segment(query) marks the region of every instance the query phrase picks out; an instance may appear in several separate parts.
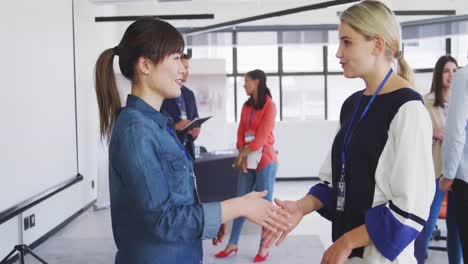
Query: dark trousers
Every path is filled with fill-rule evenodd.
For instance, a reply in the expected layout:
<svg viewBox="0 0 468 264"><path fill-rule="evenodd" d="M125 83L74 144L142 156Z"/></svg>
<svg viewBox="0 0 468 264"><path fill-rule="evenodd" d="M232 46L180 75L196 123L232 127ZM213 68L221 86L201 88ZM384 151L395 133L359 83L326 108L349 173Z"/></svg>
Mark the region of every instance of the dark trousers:
<svg viewBox="0 0 468 264"><path fill-rule="evenodd" d="M453 189L455 196L456 212L457 224L459 229L462 246L463 255L464 263L468 263L468 183L458 179L455 179Z"/></svg>

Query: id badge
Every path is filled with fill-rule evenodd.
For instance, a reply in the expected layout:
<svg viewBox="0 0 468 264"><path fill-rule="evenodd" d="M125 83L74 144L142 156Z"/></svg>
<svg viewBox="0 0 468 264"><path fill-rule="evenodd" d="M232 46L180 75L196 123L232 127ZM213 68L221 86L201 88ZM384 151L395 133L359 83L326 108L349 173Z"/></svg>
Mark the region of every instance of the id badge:
<svg viewBox="0 0 468 264"><path fill-rule="evenodd" d="M181 111L180 118L181 119L187 119L187 115L186 111Z"/></svg>
<svg viewBox="0 0 468 264"><path fill-rule="evenodd" d="M255 136L253 133L249 132L248 132L246 133L245 134L244 139L245 143L248 143L254 140Z"/></svg>
<svg viewBox="0 0 468 264"><path fill-rule="evenodd" d="M344 181L339 181L337 187L338 187L337 190L338 191L337 196L337 201L336 210L342 212L344 212L345 202L346 185Z"/></svg>

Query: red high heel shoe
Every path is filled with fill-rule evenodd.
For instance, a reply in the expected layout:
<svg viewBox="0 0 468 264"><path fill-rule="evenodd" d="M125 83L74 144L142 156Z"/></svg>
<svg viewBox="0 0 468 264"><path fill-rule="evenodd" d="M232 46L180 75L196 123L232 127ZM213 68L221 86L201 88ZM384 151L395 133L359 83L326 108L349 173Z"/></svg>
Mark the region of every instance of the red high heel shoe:
<svg viewBox="0 0 468 264"><path fill-rule="evenodd" d="M265 256L262 256L259 254L256 255L253 261L255 263L262 262L266 261L269 255L269 251Z"/></svg>
<svg viewBox="0 0 468 264"><path fill-rule="evenodd" d="M234 249L229 251L228 252L224 250L221 251L216 254L215 255L216 258L225 258L229 256L230 254L234 252L235 256L237 253L238 249Z"/></svg>

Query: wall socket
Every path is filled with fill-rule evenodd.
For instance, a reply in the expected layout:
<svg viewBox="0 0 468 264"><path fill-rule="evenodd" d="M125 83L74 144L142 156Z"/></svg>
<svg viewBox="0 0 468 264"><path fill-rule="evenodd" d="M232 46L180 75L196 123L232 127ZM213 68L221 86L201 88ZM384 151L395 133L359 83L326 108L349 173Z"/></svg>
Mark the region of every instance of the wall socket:
<svg viewBox="0 0 468 264"><path fill-rule="evenodd" d="M25 217L27 218L24 218L24 230L28 230L30 227L29 221L29 217Z"/></svg>
<svg viewBox="0 0 468 264"><path fill-rule="evenodd" d="M35 214L32 214L28 216L23 219L24 225L24 230L29 230L27 229L31 228L35 226Z"/></svg>
<svg viewBox="0 0 468 264"><path fill-rule="evenodd" d="M35 214L33 214L29 216L30 228L31 226L31 228L35 226Z"/></svg>

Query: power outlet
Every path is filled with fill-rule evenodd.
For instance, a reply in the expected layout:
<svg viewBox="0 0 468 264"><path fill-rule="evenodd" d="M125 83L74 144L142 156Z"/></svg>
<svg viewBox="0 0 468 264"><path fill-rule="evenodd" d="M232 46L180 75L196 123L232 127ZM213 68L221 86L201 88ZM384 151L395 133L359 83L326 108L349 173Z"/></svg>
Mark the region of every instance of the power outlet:
<svg viewBox="0 0 468 264"><path fill-rule="evenodd" d="M30 226L31 228L35 226L35 214L33 214L29 216L29 220Z"/></svg>
<svg viewBox="0 0 468 264"><path fill-rule="evenodd" d="M28 230L30 227L29 217L27 217L23 219L24 221L24 230Z"/></svg>

